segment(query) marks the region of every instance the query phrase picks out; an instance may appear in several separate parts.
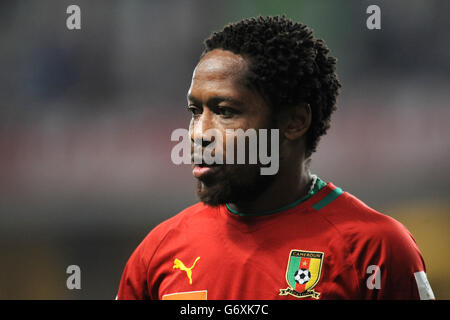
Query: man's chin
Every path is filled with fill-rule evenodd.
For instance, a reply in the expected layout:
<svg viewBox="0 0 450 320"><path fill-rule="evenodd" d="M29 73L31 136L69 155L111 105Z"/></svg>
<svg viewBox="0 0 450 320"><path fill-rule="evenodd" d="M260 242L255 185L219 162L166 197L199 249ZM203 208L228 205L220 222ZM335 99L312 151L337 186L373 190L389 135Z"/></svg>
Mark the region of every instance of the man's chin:
<svg viewBox="0 0 450 320"><path fill-rule="evenodd" d="M240 176L233 174L225 175L221 177L223 179L205 180L198 180L197 183L196 193L200 201L210 206L217 206L229 203L237 203L255 201L273 182L275 176L261 176L256 173L252 176L245 177L240 172Z"/></svg>
<svg viewBox="0 0 450 320"><path fill-rule="evenodd" d="M198 179L197 184L196 192L200 201L210 206L217 206L225 204L232 201L232 196L230 193L231 190L227 190L227 187L219 184L206 184Z"/></svg>

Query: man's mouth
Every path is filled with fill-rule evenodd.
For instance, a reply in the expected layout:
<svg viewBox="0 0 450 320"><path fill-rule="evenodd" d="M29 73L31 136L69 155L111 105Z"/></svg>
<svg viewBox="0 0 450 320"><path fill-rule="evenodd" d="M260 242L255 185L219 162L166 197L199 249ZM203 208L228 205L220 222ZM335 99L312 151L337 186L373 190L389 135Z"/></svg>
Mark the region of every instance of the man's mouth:
<svg viewBox="0 0 450 320"><path fill-rule="evenodd" d="M200 178L204 176L212 174L218 170L220 170L219 169L221 165L217 164L212 164L210 165L202 163L203 164L195 164L193 170L193 174L195 178Z"/></svg>

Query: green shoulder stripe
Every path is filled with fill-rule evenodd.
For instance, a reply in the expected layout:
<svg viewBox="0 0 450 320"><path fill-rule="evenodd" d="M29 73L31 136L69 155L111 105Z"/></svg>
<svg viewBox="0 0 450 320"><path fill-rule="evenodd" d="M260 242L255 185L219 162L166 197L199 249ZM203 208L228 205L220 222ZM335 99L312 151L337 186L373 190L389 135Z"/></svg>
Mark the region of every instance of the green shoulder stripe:
<svg viewBox="0 0 450 320"><path fill-rule="evenodd" d="M335 188L335 189L330 192L327 196L312 206L317 211L323 208L329 204L337 198L343 193L342 189L338 187Z"/></svg>

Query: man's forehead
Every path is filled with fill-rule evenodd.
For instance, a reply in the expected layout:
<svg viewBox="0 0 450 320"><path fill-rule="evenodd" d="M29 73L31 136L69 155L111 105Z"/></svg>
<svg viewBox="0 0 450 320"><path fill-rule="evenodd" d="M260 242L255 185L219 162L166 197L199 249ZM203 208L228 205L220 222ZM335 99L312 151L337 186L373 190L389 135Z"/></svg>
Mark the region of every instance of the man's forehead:
<svg viewBox="0 0 450 320"><path fill-rule="evenodd" d="M223 79L239 77L239 78L243 77L248 68L247 61L242 56L235 54L230 51L218 49L208 52L200 61L194 71L193 79L200 79L211 80L215 79L219 80Z"/></svg>

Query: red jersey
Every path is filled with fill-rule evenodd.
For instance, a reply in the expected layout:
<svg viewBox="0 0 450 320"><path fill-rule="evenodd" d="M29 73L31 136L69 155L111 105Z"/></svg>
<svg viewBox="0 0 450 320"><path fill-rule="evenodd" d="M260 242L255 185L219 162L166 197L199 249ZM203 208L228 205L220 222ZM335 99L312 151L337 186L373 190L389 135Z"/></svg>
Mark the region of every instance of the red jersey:
<svg viewBox="0 0 450 320"><path fill-rule="evenodd" d="M424 261L412 236L401 223L372 209L350 194L329 183L309 199L284 211L262 216L240 216L230 212L225 205L211 207L199 202L160 224L150 232L134 252L125 267L118 292L117 299L301 299L434 299L433 293L426 278Z"/></svg>

